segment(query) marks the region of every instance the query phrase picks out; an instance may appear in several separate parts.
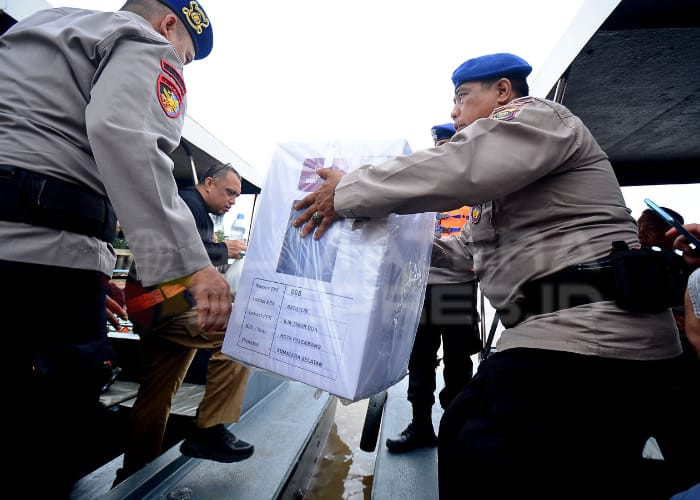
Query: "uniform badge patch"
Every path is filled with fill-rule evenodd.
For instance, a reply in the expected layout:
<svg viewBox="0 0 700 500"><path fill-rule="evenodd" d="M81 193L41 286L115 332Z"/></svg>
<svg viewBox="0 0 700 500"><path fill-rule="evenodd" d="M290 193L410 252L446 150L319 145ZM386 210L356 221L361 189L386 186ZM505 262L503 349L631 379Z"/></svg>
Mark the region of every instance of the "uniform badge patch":
<svg viewBox="0 0 700 500"><path fill-rule="evenodd" d="M521 109L518 107L507 107L509 108L500 109L495 111L491 114L490 118L498 120L506 121L510 121L514 119L517 114Z"/></svg>
<svg viewBox="0 0 700 500"><path fill-rule="evenodd" d="M520 98L509 103L496 109L491 113L490 118L499 120L504 121L510 121L514 119L521 110L523 106L534 101L534 99L530 98Z"/></svg>
<svg viewBox="0 0 700 500"><path fill-rule="evenodd" d="M480 220L482 212L482 208L480 204L475 204L477 205L472 206L471 210L470 217L472 224L478 224Z"/></svg>
<svg viewBox="0 0 700 500"><path fill-rule="evenodd" d="M177 84L181 94L183 97L187 93L185 84L184 79L174 66L164 60L161 60L161 67L164 72Z"/></svg>
<svg viewBox="0 0 700 500"><path fill-rule="evenodd" d="M167 116L171 118L176 118L181 114L182 108L182 97L176 84L163 75L159 75L157 82L157 95L160 104Z"/></svg>

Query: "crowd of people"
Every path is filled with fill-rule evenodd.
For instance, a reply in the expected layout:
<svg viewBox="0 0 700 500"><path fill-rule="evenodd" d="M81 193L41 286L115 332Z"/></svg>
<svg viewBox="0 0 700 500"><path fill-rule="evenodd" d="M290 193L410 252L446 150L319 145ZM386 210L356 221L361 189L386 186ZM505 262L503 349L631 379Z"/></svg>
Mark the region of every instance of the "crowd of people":
<svg viewBox="0 0 700 500"><path fill-rule="evenodd" d="M462 311L463 323L447 327L431 321L419 328L409 366L409 395L414 410L412 425L385 445L394 453L438 445L439 498L465 498L465 484L473 498L509 498L526 494L542 498L643 498L687 490L700 480L699 460L700 260L683 236L644 213L637 222L631 216L607 157L583 122L561 104L529 95L527 78L533 67L515 54L495 53L465 60L451 75L454 87L453 128L435 147L348 172L320 168L323 184L296 204L302 237L321 238L338 219L429 212L444 213L466 205L471 216L455 235L434 240L430 276L453 275L447 284L468 287L473 302L476 279L506 327L494 352L480 364L473 377L470 357L479 347L474 307ZM211 350L205 397L199 407L193 431L181 445L182 454L228 463L251 457L254 446L234 436L225 425L239 419L248 370L220 353L232 303L230 288L215 266L248 250L242 242L214 243L210 215L228 211L241 191L241 177L231 165L214 165L193 189L178 192L168 156L180 142L187 103L183 66L206 57L213 48L212 23L197 0L128 0L117 13L55 8L41 11L18 23L0 38L0 260L1 293L14 380L22 391L8 395L19 413L17 438L12 440L10 474L39 469L45 477L31 486L36 497L67 498L76 481L86 472L85 452L99 432L99 395L114 373L112 350L105 325L127 315L133 319L145 352L143 381L131 416L131 430L117 483L160 454L171 404L197 349ZM124 298L109 283L115 259L111 245L118 219L135 257ZM642 449L649 437L656 437L670 471L667 490L643 476ZM455 374L439 397L444 411L436 437L430 415L434 402L436 354L442 334L446 375ZM40 283L66 283L37 316L35 300ZM55 318L69 311L74 319L70 329L54 329ZM459 349L446 345L455 334L462 341ZM690 233L700 237L698 224L685 224ZM658 277L640 285L639 275ZM639 246L660 248L650 252L638 251Z"/></svg>

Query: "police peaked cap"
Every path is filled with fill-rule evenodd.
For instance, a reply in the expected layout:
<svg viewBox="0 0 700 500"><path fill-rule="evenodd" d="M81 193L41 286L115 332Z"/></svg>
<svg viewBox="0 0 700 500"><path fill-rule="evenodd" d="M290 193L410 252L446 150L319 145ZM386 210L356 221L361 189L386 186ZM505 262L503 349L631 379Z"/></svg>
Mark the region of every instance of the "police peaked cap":
<svg viewBox="0 0 700 500"><path fill-rule="evenodd" d="M432 136L435 142L446 139L450 139L456 132L456 131L454 126L452 122L433 126L431 130Z"/></svg>
<svg viewBox="0 0 700 500"><path fill-rule="evenodd" d="M157 0L161 3L168 6L181 20L188 31L193 41L195 52L195 60L204 59L211 52L213 45L213 37L211 23L208 17L198 1L194 0Z"/></svg>
<svg viewBox="0 0 700 500"><path fill-rule="evenodd" d="M466 82L486 80L493 78L510 77L524 78L530 74L532 67L523 59L513 54L505 53L496 53L470 59L461 64L454 72L452 76L452 80L456 88Z"/></svg>

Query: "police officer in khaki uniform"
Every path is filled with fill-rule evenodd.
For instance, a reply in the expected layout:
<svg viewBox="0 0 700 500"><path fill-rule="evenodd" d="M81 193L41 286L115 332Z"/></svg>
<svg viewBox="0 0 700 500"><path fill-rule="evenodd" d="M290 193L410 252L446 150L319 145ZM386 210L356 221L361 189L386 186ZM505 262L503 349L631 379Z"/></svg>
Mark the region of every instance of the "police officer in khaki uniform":
<svg viewBox="0 0 700 500"><path fill-rule="evenodd" d="M171 282L170 290L188 289L197 302L202 330L222 330L232 307L229 287L210 262L187 207L177 195L169 153L178 146L184 121L187 91L183 75L183 65L209 55L213 42L211 22L197 0L129 0L119 12L101 12L64 8L41 11L14 25L0 39L0 273L0 291L7 356L13 364L13 384L23 389L7 397L18 411L9 455L12 471L42 475L30 485L37 497L66 497L76 479L88 471L90 442L94 441L100 384L94 368L112 354L106 337L105 286L116 260L112 245L117 213L145 286Z"/></svg>
<svg viewBox="0 0 700 500"><path fill-rule="evenodd" d="M449 267L431 267L428 280L421 319L416 333L408 367L408 384L407 397L412 407L412 420L399 436L385 440L388 450L394 453L402 453L423 447L433 447L438 445L432 422L432 408L435 401L434 393L436 388L436 369L439 364L438 352L442 342L442 354L444 386L438 395L441 408L446 409L472 377L473 363L470 356L479 352L482 346L478 328L478 315L476 311L477 286L470 259L461 263L462 269L453 269ZM461 230L467 220L463 215L469 212L469 206L455 210L436 214L436 240L455 238L458 234L443 230ZM432 126L431 131L435 147L448 142L455 132L453 123Z"/></svg>
<svg viewBox="0 0 700 500"><path fill-rule="evenodd" d="M435 250L446 261L461 259L466 247L474 251L474 267L484 293L499 311L505 327L494 354L481 363L474 378L444 413L439 430L438 459L440 498L515 498L528 495L539 498L644 498L644 477L635 474L650 429L663 411L668 380L682 350L670 308L661 302L654 312L634 312L622 309L612 283L611 247L639 247L636 226L625 203L610 163L586 126L564 106L544 99L529 97L526 79L532 67L513 54L492 54L464 61L453 73L455 92L452 114L457 133L448 144L343 174L322 169L318 172L327 182L296 205L307 210L293 223L318 239L338 217L379 217L387 214L445 210L462 205L473 206L469 230Z"/></svg>

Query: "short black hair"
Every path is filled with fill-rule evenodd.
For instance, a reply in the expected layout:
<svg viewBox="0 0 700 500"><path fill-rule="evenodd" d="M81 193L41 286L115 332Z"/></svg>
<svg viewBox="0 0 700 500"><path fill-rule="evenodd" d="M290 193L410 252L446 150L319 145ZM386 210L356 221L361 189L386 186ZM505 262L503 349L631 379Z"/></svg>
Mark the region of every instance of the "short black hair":
<svg viewBox="0 0 700 500"><path fill-rule="evenodd" d="M233 172L237 176L239 180L242 180L241 176L237 170L229 163L224 164L218 162L213 164L208 168L203 177L199 180L198 184L203 185L206 179L210 177L215 180L225 178L229 172Z"/></svg>
<svg viewBox="0 0 700 500"><path fill-rule="evenodd" d="M150 20L154 16L161 16L174 11L164 4L156 0L126 0L125 4L119 9L123 11L129 11L138 14L148 20Z"/></svg>
<svg viewBox="0 0 700 500"><path fill-rule="evenodd" d="M482 86L486 88L489 88L495 83L502 78L507 78L511 83L513 89L516 94L520 97L524 97L529 95L529 87L527 83L526 78L518 77L500 76L502 77L497 77L491 78L487 80L481 80Z"/></svg>
<svg viewBox="0 0 700 500"><path fill-rule="evenodd" d="M666 226L669 224L663 218L654 211L650 209L645 209L642 213L638 221L645 224L649 224L660 223ZM674 210L666 207L660 207L665 211L681 224L684 224L684 220L683 216Z"/></svg>

